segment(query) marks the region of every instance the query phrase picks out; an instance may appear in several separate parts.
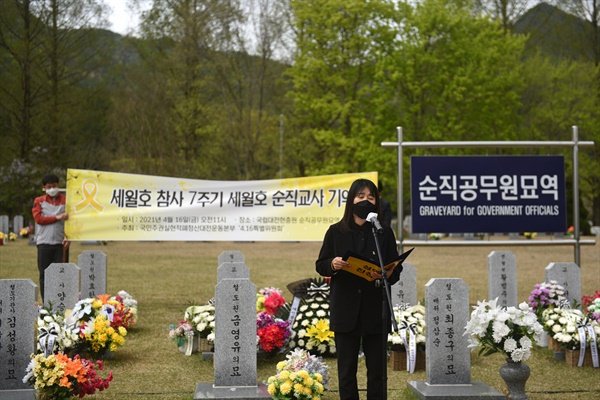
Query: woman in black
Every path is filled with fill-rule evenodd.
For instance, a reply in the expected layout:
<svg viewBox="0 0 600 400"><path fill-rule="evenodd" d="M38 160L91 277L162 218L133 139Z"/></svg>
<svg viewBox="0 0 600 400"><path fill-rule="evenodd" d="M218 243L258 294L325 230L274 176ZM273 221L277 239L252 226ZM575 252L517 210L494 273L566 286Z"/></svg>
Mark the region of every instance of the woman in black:
<svg viewBox="0 0 600 400"><path fill-rule="evenodd" d="M383 341L389 330L389 324L384 330L382 319L382 297L385 293L379 281L381 274L374 273L375 280L371 282L344 270L350 265L341 258L349 251L356 253L379 264L371 223L366 220L369 213L374 212L380 215L380 199L376 185L368 179L357 179L350 187L342 220L330 226L325 236L316 265L317 272L323 276L331 277L330 308L330 328L334 331L338 358L339 391L341 400L359 399L357 381L356 377L361 340L367 368L367 399L372 400L384 398L383 387L383 368L384 362ZM390 226L383 225L383 232L379 237L382 257L385 264L398 258L395 236ZM389 284L393 284L399 280L400 268L396 268L388 273Z"/></svg>

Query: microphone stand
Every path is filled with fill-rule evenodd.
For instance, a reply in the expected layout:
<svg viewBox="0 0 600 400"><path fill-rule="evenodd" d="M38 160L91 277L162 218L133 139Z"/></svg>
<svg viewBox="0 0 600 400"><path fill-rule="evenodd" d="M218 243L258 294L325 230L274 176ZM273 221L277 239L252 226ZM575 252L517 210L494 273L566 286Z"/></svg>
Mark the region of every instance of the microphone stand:
<svg viewBox="0 0 600 400"><path fill-rule="evenodd" d="M387 329L387 321L390 315L391 316L392 328L393 332L398 332L398 328L395 319L391 300L390 287L387 276L384 263L382 257L379 241L379 233L373 223L372 226L372 230L376 246L379 263L381 267L381 272L383 284L383 288L385 291L386 295L382 297L382 317L383 325L382 346L383 374L382 378L383 384L383 400L387 400L387 338L388 334Z"/></svg>

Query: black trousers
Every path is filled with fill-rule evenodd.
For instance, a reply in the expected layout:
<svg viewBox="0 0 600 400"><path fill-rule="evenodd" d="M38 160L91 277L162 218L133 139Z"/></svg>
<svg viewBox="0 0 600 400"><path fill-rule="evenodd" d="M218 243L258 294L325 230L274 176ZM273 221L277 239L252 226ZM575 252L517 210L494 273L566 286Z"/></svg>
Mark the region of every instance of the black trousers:
<svg viewBox="0 0 600 400"><path fill-rule="evenodd" d="M41 299L43 304L44 300L44 293L45 271L48 266L53 263L62 263L63 261L63 244L51 245L45 244L37 245L37 258L39 275L40 291L42 299ZM68 253L67 251L66 259L64 262L68 262Z"/></svg>
<svg viewBox="0 0 600 400"><path fill-rule="evenodd" d="M339 391L341 400L359 400L357 379L358 357L362 339L362 349L364 353L367 371L367 400L376 400L384 398L383 377L383 368L384 356L387 357L383 352L383 334L375 334L362 336L335 332L335 338L337 354L338 374Z"/></svg>

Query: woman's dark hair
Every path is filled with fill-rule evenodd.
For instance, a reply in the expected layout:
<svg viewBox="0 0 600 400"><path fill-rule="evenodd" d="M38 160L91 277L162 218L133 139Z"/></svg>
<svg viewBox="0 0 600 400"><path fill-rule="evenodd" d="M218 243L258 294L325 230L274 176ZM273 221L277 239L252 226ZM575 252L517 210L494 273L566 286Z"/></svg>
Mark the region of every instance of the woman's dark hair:
<svg viewBox="0 0 600 400"><path fill-rule="evenodd" d="M367 179L357 179L352 184L348 192L344 214L340 223L340 228L344 231L350 231L351 227L354 222L353 210L354 206L354 199L364 188L368 188L375 197L376 201L375 205L377 210L378 219L380 219L381 212L379 192L377 186L371 181Z"/></svg>
<svg viewBox="0 0 600 400"><path fill-rule="evenodd" d="M43 186L44 186L48 183L59 183L59 178L54 174L47 174L47 175L43 177L42 182Z"/></svg>

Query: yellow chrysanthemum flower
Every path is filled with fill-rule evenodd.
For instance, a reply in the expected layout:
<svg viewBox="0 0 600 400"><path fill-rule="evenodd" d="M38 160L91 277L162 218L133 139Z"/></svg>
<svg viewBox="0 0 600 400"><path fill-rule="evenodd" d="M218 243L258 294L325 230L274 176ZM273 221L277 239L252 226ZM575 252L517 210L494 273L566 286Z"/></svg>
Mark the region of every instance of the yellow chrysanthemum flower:
<svg viewBox="0 0 600 400"><path fill-rule="evenodd" d="M286 395L290 393L292 389L292 382L289 380L287 380L281 384L280 389L281 393L284 395Z"/></svg>
<svg viewBox="0 0 600 400"><path fill-rule="evenodd" d="M102 307L103 304L101 300L97 300L97 299L92 301L92 308L93 308L97 309Z"/></svg>
<svg viewBox="0 0 600 400"><path fill-rule="evenodd" d="M323 378L321 374L319 373L315 373L314 372L313 377L316 381L320 383L321 382L323 381Z"/></svg>
<svg viewBox="0 0 600 400"><path fill-rule="evenodd" d="M304 379L309 376L308 372L305 370L301 370L297 372L298 376L303 379Z"/></svg>
<svg viewBox="0 0 600 400"><path fill-rule="evenodd" d="M277 363L276 368L279 372L280 371L287 365L287 362L285 361L281 361Z"/></svg>
<svg viewBox="0 0 600 400"><path fill-rule="evenodd" d="M111 327L108 327L106 331L106 333L110 336L114 335L112 334L115 333L115 329Z"/></svg>
<svg viewBox="0 0 600 400"><path fill-rule="evenodd" d="M304 385L309 387L312 386L312 385L314 381L310 376L306 376L303 381L303 383Z"/></svg>
<svg viewBox="0 0 600 400"><path fill-rule="evenodd" d="M274 395L276 391L276 387L274 383L270 383L272 384L269 384L268 389L268 393L273 396Z"/></svg>
<svg viewBox="0 0 600 400"><path fill-rule="evenodd" d="M118 328L119 334L122 336L126 336L127 334L127 329L121 326L119 327Z"/></svg>
<svg viewBox="0 0 600 400"><path fill-rule="evenodd" d="M304 390L304 385L303 385L300 383L295 383L293 387L294 387L294 391L299 394L302 394Z"/></svg>
<svg viewBox="0 0 600 400"><path fill-rule="evenodd" d="M290 378L290 372L286 370L280 372L279 377L280 380L284 381Z"/></svg>

